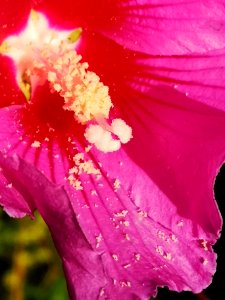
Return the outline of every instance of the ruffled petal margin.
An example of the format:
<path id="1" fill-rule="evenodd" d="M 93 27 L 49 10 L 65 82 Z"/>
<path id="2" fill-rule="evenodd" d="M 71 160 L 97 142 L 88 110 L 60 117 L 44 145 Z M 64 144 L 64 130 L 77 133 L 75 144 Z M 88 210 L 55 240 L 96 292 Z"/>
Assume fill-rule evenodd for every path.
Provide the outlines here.
<path id="1" fill-rule="evenodd" d="M 16 156 L 10 157 L 1 154 L 0 163 L 4 177 L 7 181 L 2 183 L 2 189 L 15 188 L 24 196 L 24 190 L 29 197 L 23 196 L 25 202 L 23 206 L 29 207 L 31 212 L 35 206 L 39 210 L 49 227 L 65 268 L 71 299 L 82 299 L 85 294 L 85 299 L 105 299 L 109 297 L 113 299 L 146 299 L 150 296 L 155 294 L 157 286 L 167 285 L 171 289 L 179 291 L 184 290 L 190 290 L 198 292 L 209 284 L 216 267 L 215 262 L 215 256 L 211 248 L 213 242 L 195 220 L 185 218 L 178 213 L 176 207 L 148 177 L 145 173 L 132 162 L 122 150 L 112 155 L 94 155 L 102 163 L 101 178 L 96 179 L 91 176 L 84 175 L 80 177 L 84 191 L 76 191 L 70 186 L 57 186 L 51 183 L 36 169 Z M 9 201 L 7 193 L 3 193 L 4 197 L 0 201 L 6 211 L 16 212 L 15 216 L 19 216 L 18 211 L 22 212 L 20 203 Z"/>

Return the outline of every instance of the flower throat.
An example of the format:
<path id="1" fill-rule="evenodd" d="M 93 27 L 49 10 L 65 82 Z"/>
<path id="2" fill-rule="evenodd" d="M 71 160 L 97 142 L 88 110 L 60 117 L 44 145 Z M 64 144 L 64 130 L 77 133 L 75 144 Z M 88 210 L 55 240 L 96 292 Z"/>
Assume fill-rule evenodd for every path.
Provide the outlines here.
<path id="1" fill-rule="evenodd" d="M 82 57 L 76 52 L 75 47 L 78 43 L 81 32 L 80 28 L 73 31 L 59 31 L 50 28 L 45 16 L 32 10 L 26 28 L 18 36 L 9 36 L 3 43 L 0 48 L 0 53 L 8 56 L 12 58 L 16 66 L 16 76 L 17 82 L 27 101 L 30 101 L 37 86 L 42 86 L 49 81 L 50 92 L 59 94 L 64 100 L 63 110 L 73 111 L 75 120 L 86 127 L 84 135 L 87 141 L 95 146 L 98 150 L 105 152 L 117 151 L 121 146 L 129 141 L 132 137 L 132 129 L 121 119 L 113 119 L 109 125 L 110 110 L 113 106 L 109 93 L 109 88 L 103 84 L 95 73 L 88 70 L 88 63 L 81 61 Z"/>

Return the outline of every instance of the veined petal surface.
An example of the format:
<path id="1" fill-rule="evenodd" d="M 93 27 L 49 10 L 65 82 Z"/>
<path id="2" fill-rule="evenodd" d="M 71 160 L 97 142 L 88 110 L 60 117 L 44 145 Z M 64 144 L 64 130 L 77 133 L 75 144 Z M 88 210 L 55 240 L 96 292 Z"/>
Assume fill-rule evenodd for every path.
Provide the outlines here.
<path id="1" fill-rule="evenodd" d="M 115 109 L 113 113 L 123 117 L 133 130 L 133 139 L 123 149 L 107 155 L 94 149 L 85 152 L 86 143 L 82 126 L 75 125 L 71 114 L 62 110 L 63 101 L 59 96 L 51 95 L 47 84 L 36 90 L 34 97 L 34 105 L 25 104 L 15 80 L 15 69 L 8 59 L 1 58 L 0 91 L 2 95 L 0 114 L 0 166 L 1 204 L 9 215 L 16 217 L 32 214 L 35 208 L 39 210 L 51 230 L 55 243 L 63 262 L 72 299 L 146 299 L 155 293 L 157 286 L 167 285 L 170 289 L 200 291 L 209 284 L 216 267 L 212 246 L 218 237 L 221 226 L 221 218 L 212 193 L 215 177 L 224 160 L 225 148 L 224 130 L 225 126 L 224 103 L 224 7 L 220 1 L 151 1 L 115 1 L 64 1 L 24 1 L 22 11 L 17 17 L 14 10 L 6 10 L 10 2 L 5 0 L 3 4 L 1 40 L 14 30 L 19 32 L 25 25 L 30 7 L 45 12 L 52 25 L 65 29 L 81 26 L 84 30 L 78 51 L 109 88 Z M 68 173 L 72 167 L 73 156 L 76 152 L 85 154 L 99 171 L 99 176 L 81 173 L 79 179 L 83 189 L 77 190 L 68 183 Z"/>

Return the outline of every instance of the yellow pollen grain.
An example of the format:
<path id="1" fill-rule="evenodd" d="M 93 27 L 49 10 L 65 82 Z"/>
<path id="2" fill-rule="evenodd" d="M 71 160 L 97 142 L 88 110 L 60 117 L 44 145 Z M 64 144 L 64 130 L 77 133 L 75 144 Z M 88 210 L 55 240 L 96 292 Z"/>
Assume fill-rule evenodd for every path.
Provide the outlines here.
<path id="1" fill-rule="evenodd" d="M 124 269 L 126 269 L 132 266 L 131 265 L 130 263 L 123 265 Z"/>
<path id="2" fill-rule="evenodd" d="M 57 77 L 55 72 L 48 72 L 48 80 L 51 82 L 53 82 L 57 80 Z"/>
<path id="3" fill-rule="evenodd" d="M 105 292 L 104 288 L 101 288 L 99 295 L 100 297 L 104 296 Z"/>
<path id="4" fill-rule="evenodd" d="M 164 252 L 161 246 L 157 246 L 156 249 L 157 254 L 158 253 L 162 256 L 163 256 Z"/>
<path id="5" fill-rule="evenodd" d="M 158 231 L 158 237 L 163 240 L 167 239 L 166 238 L 166 236 L 164 232 L 160 231 Z"/>
<path id="6" fill-rule="evenodd" d="M 145 211 L 140 210 L 139 212 L 138 210 L 138 215 L 142 218 L 147 218 L 148 216 L 147 212 Z"/>
<path id="7" fill-rule="evenodd" d="M 130 225 L 129 221 L 124 221 L 122 222 L 125 227 L 129 227 Z"/>
<path id="8" fill-rule="evenodd" d="M 82 153 L 77 153 L 73 158 L 74 164 L 75 162 L 75 167 L 71 168 L 69 172 L 71 173 L 72 172 L 76 173 L 79 175 L 83 173 L 95 175 L 99 175 L 100 174 L 100 170 L 96 168 L 95 167 L 92 161 L 90 160 L 85 161 L 84 154 Z"/>
<path id="9" fill-rule="evenodd" d="M 125 235 L 125 239 L 128 241 L 130 241 L 130 237 L 129 234 L 126 233 Z"/>
<path id="10" fill-rule="evenodd" d="M 97 196 L 97 194 L 96 190 L 92 190 L 91 193 L 92 196 Z"/>
<path id="11" fill-rule="evenodd" d="M 184 223 L 184 222 L 185 221 L 182 220 L 178 221 L 176 225 L 179 227 L 183 227 Z"/>
<path id="12" fill-rule="evenodd" d="M 89 160 L 87 161 L 86 161 L 82 163 L 80 163 L 79 167 L 79 171 L 78 175 L 79 174 L 83 172 L 87 174 L 92 174 L 96 175 L 100 173 L 100 171 L 94 167 L 93 163 L 91 163 L 93 162 Z"/>
<path id="13" fill-rule="evenodd" d="M 12 188 L 12 183 L 10 183 L 5 186 L 10 189 Z"/>
<path id="14" fill-rule="evenodd" d="M 117 217 L 124 217 L 128 214 L 128 210 L 123 210 L 117 213 L 114 213 L 114 216 Z"/>
<path id="15" fill-rule="evenodd" d="M 86 147 L 85 148 L 85 152 L 87 153 L 91 150 L 92 146 L 90 145 Z"/>
<path id="16" fill-rule="evenodd" d="M 53 85 L 55 91 L 60 92 L 62 88 L 60 84 L 57 83 Z"/>
<path id="17" fill-rule="evenodd" d="M 83 190 L 82 183 L 81 185 L 81 181 L 80 181 L 73 176 L 74 175 L 69 175 L 68 178 L 70 185 L 71 185 L 77 190 Z"/>
<path id="18" fill-rule="evenodd" d="M 84 154 L 82 153 L 76 153 L 78 154 L 74 155 L 73 159 L 75 163 L 80 163 L 81 160 L 84 160 Z"/>
<path id="19" fill-rule="evenodd" d="M 77 174 L 78 172 L 78 168 L 76 167 L 72 167 L 74 168 L 69 169 L 69 174 Z"/>
<path id="20" fill-rule="evenodd" d="M 131 285 L 131 282 L 129 281 L 121 281 L 120 283 L 121 287 L 129 287 L 130 289 Z"/>
<path id="21" fill-rule="evenodd" d="M 172 258 L 172 254 L 171 253 L 167 253 L 164 255 L 162 256 L 167 260 L 171 260 Z"/>
<path id="22" fill-rule="evenodd" d="M 141 257 L 142 256 L 138 253 L 136 254 L 135 255 L 135 259 L 136 261 L 140 261 Z"/>
<path id="23" fill-rule="evenodd" d="M 116 261 L 118 261 L 119 260 L 118 255 L 114 254 L 112 254 L 112 258 Z"/>
<path id="24" fill-rule="evenodd" d="M 177 238 L 173 233 L 170 237 L 173 242 L 177 242 L 179 240 Z"/>
<path id="25" fill-rule="evenodd" d="M 202 240 L 201 243 L 201 245 L 205 251 L 206 251 L 210 250 L 208 248 L 208 242 L 206 240 Z"/>
<path id="26" fill-rule="evenodd" d="M 39 148 L 41 144 L 39 141 L 34 141 L 31 145 L 31 147 L 35 148 Z"/>
<path id="27" fill-rule="evenodd" d="M 120 188 L 120 184 L 121 184 L 119 179 L 115 179 L 114 184 L 114 190 L 116 191 Z"/>
<path id="28" fill-rule="evenodd" d="M 102 240 L 102 236 L 100 233 L 97 237 L 96 235 L 96 248 L 99 248 L 100 244 L 100 243 Z"/>

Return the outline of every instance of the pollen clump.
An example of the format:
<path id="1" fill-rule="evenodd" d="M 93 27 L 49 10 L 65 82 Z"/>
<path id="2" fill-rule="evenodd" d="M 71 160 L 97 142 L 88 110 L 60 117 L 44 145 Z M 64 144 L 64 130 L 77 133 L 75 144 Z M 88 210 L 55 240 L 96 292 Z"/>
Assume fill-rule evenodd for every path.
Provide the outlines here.
<path id="1" fill-rule="evenodd" d="M 111 126 L 112 128 L 112 132 L 119 137 L 120 141 L 125 144 L 126 143 L 131 139 L 132 135 L 132 131 L 131 127 L 126 124 L 122 119 L 114 119 Z"/>
<path id="2" fill-rule="evenodd" d="M 84 155 L 83 153 L 77 153 L 73 158 L 74 164 L 75 162 L 75 167 L 74 167 L 70 170 L 73 170 L 73 173 L 75 173 L 79 175 L 83 173 L 87 174 L 98 175 L 100 174 L 100 170 L 96 168 L 91 160 L 85 160 Z"/>
<path id="3" fill-rule="evenodd" d="M 111 152 L 119 150 L 120 146 L 120 142 L 118 140 L 114 140 L 112 137 L 111 133 L 99 125 L 91 125 L 86 129 L 85 133 L 85 137 L 89 143 L 95 144 L 96 148 L 101 151 L 107 153 L 107 152 Z"/>
<path id="4" fill-rule="evenodd" d="M 73 167 L 69 169 L 69 175 L 67 178 L 71 186 L 72 185 L 77 190 L 83 190 L 83 187 L 81 182 L 79 178 L 80 178 L 80 175 L 85 175 L 83 174 L 91 175 L 100 176 L 101 173 L 99 169 L 95 167 L 93 162 L 89 159 L 90 160 L 85 159 L 84 154 L 85 153 L 77 153 L 73 158 L 74 165 Z"/>
<path id="5" fill-rule="evenodd" d="M 85 137 L 87 141 L 95 145 L 97 149 L 101 151 L 106 153 L 109 152 L 113 152 L 119 150 L 121 146 L 121 143 L 125 144 L 126 143 L 132 138 L 132 131 L 131 127 L 126 124 L 122 119 L 114 119 L 112 122 L 111 126 L 107 124 L 107 125 L 95 125 L 91 124 L 86 130 L 85 133 Z M 114 139 L 112 135 L 112 133 L 115 137 Z"/>
<path id="6" fill-rule="evenodd" d="M 64 107 L 65 110 L 73 111 L 75 118 L 79 123 L 84 124 L 98 116 L 108 119 L 109 113 L 112 103 L 108 91 L 108 87 L 103 84 L 98 76 L 94 72 L 88 71 L 88 63 L 80 63 L 81 56 L 77 54 L 75 50 L 66 49 L 66 46 L 62 43 L 60 46 L 60 53 L 57 53 L 58 58 L 56 60 L 56 56 L 55 52 L 45 53 L 48 72 L 48 81 L 50 82 L 52 90 L 58 92 L 63 97 L 65 102 Z"/>

